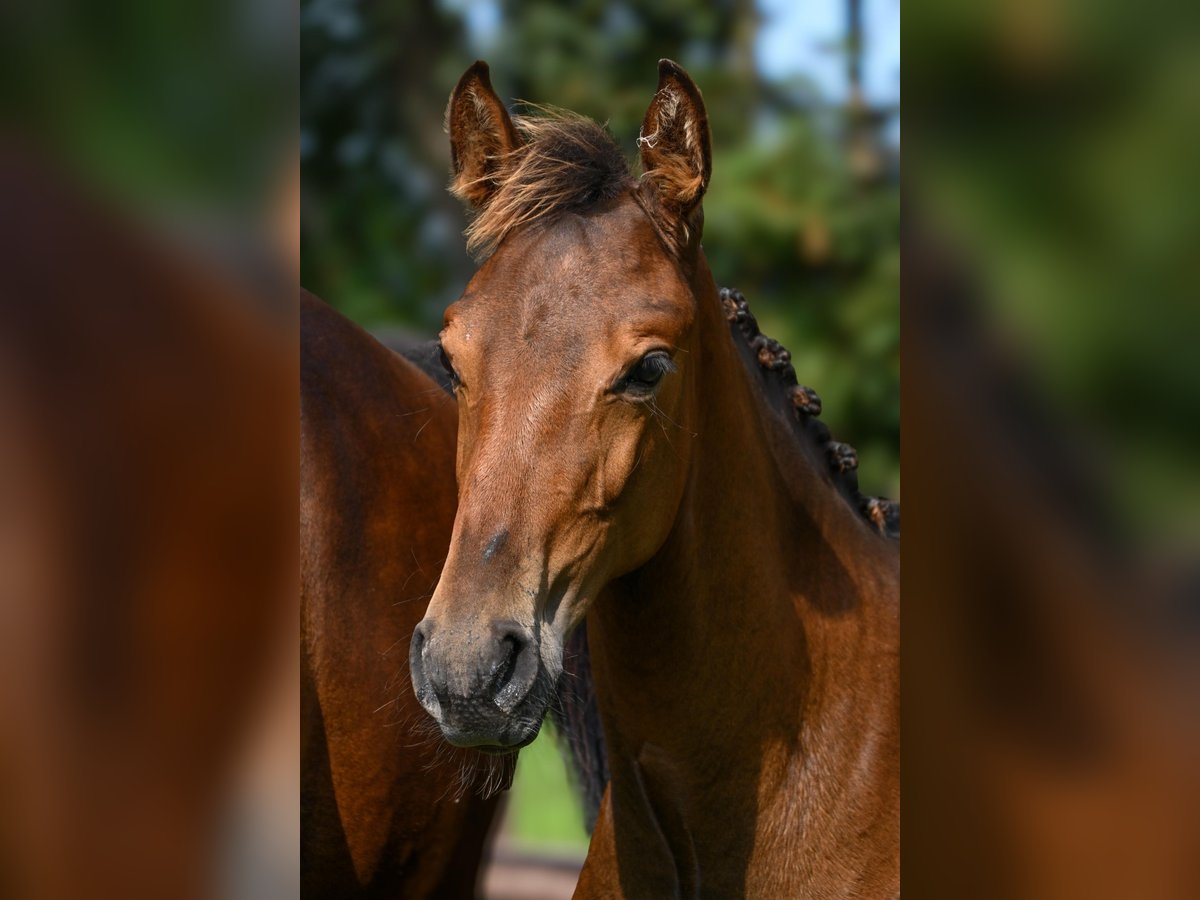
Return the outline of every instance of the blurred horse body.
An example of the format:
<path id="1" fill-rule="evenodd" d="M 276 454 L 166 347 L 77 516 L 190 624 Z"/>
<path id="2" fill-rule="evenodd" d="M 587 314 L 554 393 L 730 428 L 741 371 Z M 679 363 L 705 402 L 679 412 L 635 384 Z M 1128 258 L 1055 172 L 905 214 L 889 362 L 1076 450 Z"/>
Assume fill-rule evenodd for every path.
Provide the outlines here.
<path id="1" fill-rule="evenodd" d="M 294 626 L 296 383 L 293 315 L 278 293 L 250 290 L 219 261 L 185 247 L 59 170 L 44 149 L 21 145 L 9 137 L 0 148 L 0 227 L 5 288 L 0 293 L 0 747 L 0 896 L 7 898 L 203 898 L 232 873 L 222 868 L 221 845 L 235 825 L 243 846 L 261 836 L 239 813 L 247 734 L 261 725 L 293 644 L 286 638 Z M 267 809 L 257 806 L 273 836 L 287 833 L 287 807 Z M 275 284 L 287 284 L 290 273 L 257 256 Z M 274 771 L 286 770 L 296 747 L 292 730 L 290 750 L 274 760 Z M 257 851 L 245 869 L 260 869 L 276 861 Z"/>
<path id="2" fill-rule="evenodd" d="M 426 727 L 409 687 L 404 658 L 413 628 L 422 617 L 445 556 L 456 505 L 454 471 L 455 414 L 453 400 L 417 368 L 308 293 L 301 297 L 302 878 L 304 897 L 383 896 L 413 898 L 474 896 L 477 873 L 496 803 L 493 793 L 511 779 L 511 764 L 450 747 Z"/>
<path id="3" fill-rule="evenodd" d="M 909 300 L 905 329 L 906 428 L 922 442 L 913 457 L 922 495 L 918 524 L 910 533 L 911 577 L 923 587 L 918 622 L 921 663 L 907 676 L 912 720 L 909 775 L 928 788 L 912 813 L 918 825 L 908 840 L 906 883 L 918 896 L 992 898 L 1196 897 L 1200 794 L 1195 762 L 1198 748 L 1195 586 L 1141 559 L 1115 515 L 1112 492 L 1099 476 L 1095 445 L 1041 392 L 1016 341 L 999 338 L 980 276 L 961 251 L 918 215 L 911 214 L 904 239 Z"/>
<path id="4" fill-rule="evenodd" d="M 666 59 L 638 141 L 645 175 L 633 180 L 613 139 L 594 122 L 564 112 L 513 121 L 491 87 L 486 65 L 477 62 L 458 82 L 447 113 L 456 193 L 476 208 L 467 246 L 487 257 L 460 300 L 447 310 L 442 351 L 459 399 L 458 463 L 459 506 L 445 569 L 409 652 L 416 695 L 451 742 L 503 754 L 531 741 L 561 687 L 587 672 L 569 644 L 585 621 L 610 777 L 576 897 L 891 897 L 899 894 L 899 602 L 898 507 L 857 493 L 854 450 L 829 438 L 815 393 L 797 384 L 787 351 L 762 335 L 739 293 L 717 290 L 700 248 L 701 202 L 711 171 L 708 125 L 699 91 L 684 71 Z"/>

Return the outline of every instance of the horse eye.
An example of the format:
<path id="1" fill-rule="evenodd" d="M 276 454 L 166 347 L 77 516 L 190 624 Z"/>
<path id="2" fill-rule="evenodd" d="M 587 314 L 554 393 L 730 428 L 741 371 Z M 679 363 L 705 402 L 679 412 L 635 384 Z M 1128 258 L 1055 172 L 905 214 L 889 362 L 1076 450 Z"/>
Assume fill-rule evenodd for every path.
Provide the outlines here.
<path id="1" fill-rule="evenodd" d="M 448 356 L 443 346 L 439 343 L 438 347 L 440 355 L 440 359 L 441 363 L 452 383 L 456 388 L 461 382 L 461 381 Z"/>
<path id="2" fill-rule="evenodd" d="M 664 375 L 674 370 L 674 365 L 666 351 L 657 350 L 644 355 L 618 383 L 619 390 L 626 393 L 643 394 L 649 393 L 660 382 Z"/>

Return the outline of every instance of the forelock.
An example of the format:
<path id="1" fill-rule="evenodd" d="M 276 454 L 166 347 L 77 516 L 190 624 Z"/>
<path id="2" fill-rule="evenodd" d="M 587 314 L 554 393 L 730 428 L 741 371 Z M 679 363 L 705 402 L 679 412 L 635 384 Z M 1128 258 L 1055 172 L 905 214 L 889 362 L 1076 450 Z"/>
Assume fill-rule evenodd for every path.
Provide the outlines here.
<path id="1" fill-rule="evenodd" d="M 633 184 L 627 162 L 608 130 L 592 120 L 574 113 L 547 107 L 533 107 L 537 115 L 517 116 L 512 121 L 525 141 L 504 159 L 495 177 L 498 187 L 485 205 L 477 211 L 466 232 L 468 251 L 477 258 L 486 258 L 515 228 L 550 221 L 564 213 L 585 211 L 615 197 Z M 461 186 L 455 186 L 452 191 L 461 196 Z"/>

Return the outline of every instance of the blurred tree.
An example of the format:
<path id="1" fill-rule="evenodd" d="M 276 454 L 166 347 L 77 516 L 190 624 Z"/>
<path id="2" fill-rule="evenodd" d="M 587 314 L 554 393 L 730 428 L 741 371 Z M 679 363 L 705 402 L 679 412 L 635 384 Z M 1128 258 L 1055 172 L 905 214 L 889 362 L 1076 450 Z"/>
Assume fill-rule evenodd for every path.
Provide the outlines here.
<path id="1" fill-rule="evenodd" d="M 1200 437 L 1200 383 L 1193 353 L 1200 317 L 1196 293 L 1196 237 L 1200 230 L 1200 169 L 1194 164 L 1198 144 L 1194 100 L 1200 63 L 1195 30 L 1172 15 L 1123 14 L 1125 7 L 1082 8 L 1054 4 L 974 5 L 936 0 L 925 9 L 912 43 L 917 95 L 933 99 L 923 108 L 921 165 L 914 171 L 924 217 L 949 234 L 986 289 L 987 308 L 1037 375 L 1053 403 L 1097 430 L 1123 506 L 1149 545 L 1180 540 L 1170 532 L 1180 530 L 1191 547 L 1200 539 L 1200 479 L 1195 468 Z"/>
<path id="2" fill-rule="evenodd" d="M 448 161 L 444 138 L 439 129 L 444 102 L 467 56 L 462 21 L 431 0 L 385 0 L 363 4 L 332 0 L 306 0 L 301 12 L 302 281 L 354 318 L 370 322 L 402 319 L 429 327 L 437 320 L 454 286 L 463 284 L 473 268 L 456 236 L 464 224 L 458 204 L 444 191 Z"/>
<path id="3" fill-rule="evenodd" d="M 504 24 L 495 56 L 495 69 L 517 97 L 540 102 L 552 97 L 552 103 L 608 123 L 615 136 L 626 146 L 633 145 L 655 81 L 655 62 L 664 56 L 681 62 L 703 88 L 708 106 L 723 111 L 720 117 L 709 115 L 716 141 L 737 140 L 752 128 L 757 107 L 758 77 L 752 54 L 758 16 L 751 0 L 618 0 L 569 0 L 559 3 L 530 3 L 519 0 L 500 0 Z"/>
<path id="4" fill-rule="evenodd" d="M 294 46 L 288 29 L 255 5 L 223 0 L 200 4 L 166 4 L 145 0 L 121 0 L 103 4 L 6 4 L 0 14 L 0 98 L 6 140 L 20 136 L 106 194 L 146 210 L 175 227 L 192 228 L 204 222 L 227 228 L 272 200 L 280 187 L 279 158 L 287 153 L 295 111 L 287 100 L 293 89 Z"/>

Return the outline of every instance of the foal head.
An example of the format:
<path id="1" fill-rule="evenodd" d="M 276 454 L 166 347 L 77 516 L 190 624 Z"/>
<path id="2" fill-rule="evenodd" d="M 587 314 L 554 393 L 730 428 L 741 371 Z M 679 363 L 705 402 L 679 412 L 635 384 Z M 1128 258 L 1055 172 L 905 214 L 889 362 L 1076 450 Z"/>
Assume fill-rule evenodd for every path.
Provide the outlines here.
<path id="1" fill-rule="evenodd" d="M 645 176 L 635 181 L 609 134 L 590 120 L 558 112 L 514 122 L 490 86 L 486 64 L 476 63 L 459 81 L 446 112 L 453 160 L 453 191 L 475 208 L 468 246 L 488 256 L 459 301 L 447 309 L 441 342 L 459 403 L 458 460 L 459 508 L 446 565 L 425 618 L 415 631 L 409 657 L 416 694 L 451 743 L 496 751 L 524 746 L 536 735 L 562 668 L 563 642 L 605 584 L 647 562 L 660 548 L 672 527 L 685 487 L 696 408 L 697 304 L 690 278 L 699 262 L 700 202 L 711 168 L 707 120 L 699 92 L 682 68 L 663 60 L 659 84 L 638 139 Z"/>

